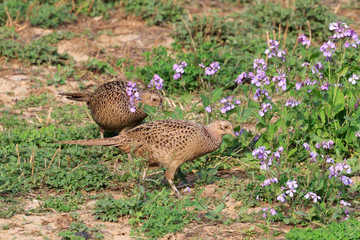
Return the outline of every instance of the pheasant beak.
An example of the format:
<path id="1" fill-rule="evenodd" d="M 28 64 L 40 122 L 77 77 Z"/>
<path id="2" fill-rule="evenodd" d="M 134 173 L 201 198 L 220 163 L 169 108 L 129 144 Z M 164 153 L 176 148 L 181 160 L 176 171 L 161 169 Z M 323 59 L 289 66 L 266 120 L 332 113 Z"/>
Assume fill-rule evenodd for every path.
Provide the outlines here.
<path id="1" fill-rule="evenodd" d="M 229 133 L 231 135 L 235 138 L 237 138 L 237 137 L 232 129 Z"/>

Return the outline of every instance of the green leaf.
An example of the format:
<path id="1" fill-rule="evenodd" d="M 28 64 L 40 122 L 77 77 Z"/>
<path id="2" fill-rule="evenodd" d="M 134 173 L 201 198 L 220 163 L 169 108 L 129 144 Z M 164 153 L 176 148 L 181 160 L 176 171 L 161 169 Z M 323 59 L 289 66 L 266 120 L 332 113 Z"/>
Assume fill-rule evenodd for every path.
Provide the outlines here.
<path id="1" fill-rule="evenodd" d="M 203 104 L 203 105 L 205 109 L 208 105 L 209 107 L 210 101 L 206 96 L 202 95 L 200 96 L 201 98 L 201 100 Z"/>
<path id="2" fill-rule="evenodd" d="M 344 66 L 341 70 L 340 69 L 338 74 L 340 75 L 340 77 L 343 76 L 348 72 L 349 66 Z"/>
<path id="3" fill-rule="evenodd" d="M 288 158 L 294 154 L 297 150 L 297 148 L 293 148 L 295 149 L 290 150 L 287 156 Z"/>
<path id="4" fill-rule="evenodd" d="M 345 103 L 345 97 L 341 90 L 339 88 L 335 87 L 330 89 L 329 92 L 329 97 L 331 109 L 330 112 L 332 117 L 333 117 L 338 113 L 344 109 Z"/>
<path id="5" fill-rule="evenodd" d="M 223 92 L 223 88 L 218 88 L 214 90 L 213 90 L 211 94 L 211 102 L 213 103 L 219 100 L 220 100 L 221 96 Z"/>
<path id="6" fill-rule="evenodd" d="M 225 206 L 225 205 L 226 204 L 222 203 L 218 205 L 214 210 L 215 213 L 218 214 L 222 211 Z"/>

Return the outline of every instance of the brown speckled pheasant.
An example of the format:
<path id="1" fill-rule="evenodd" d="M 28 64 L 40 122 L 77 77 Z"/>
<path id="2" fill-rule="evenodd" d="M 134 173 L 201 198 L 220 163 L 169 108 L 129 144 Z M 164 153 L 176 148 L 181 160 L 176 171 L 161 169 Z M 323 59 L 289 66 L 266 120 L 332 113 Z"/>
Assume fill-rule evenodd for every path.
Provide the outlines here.
<path id="1" fill-rule="evenodd" d="M 167 168 L 164 175 L 179 198 L 180 194 L 173 182 L 174 175 L 179 166 L 188 161 L 196 159 L 219 148 L 221 144 L 223 135 L 229 134 L 235 137 L 232 124 L 228 121 L 215 121 L 206 126 L 182 120 L 164 120 L 149 122 L 138 126 L 125 132 L 120 133 L 119 136 L 103 139 L 64 141 L 60 141 L 56 143 L 87 145 L 91 145 L 114 146 L 126 153 L 132 153 L 138 157 L 143 157 L 147 159 L 150 167 L 161 165 Z"/>
<path id="2" fill-rule="evenodd" d="M 65 95 L 68 99 L 78 101 L 85 101 L 90 109 L 93 120 L 98 124 L 101 138 L 103 138 L 104 131 L 119 132 L 123 130 L 137 126 L 148 116 L 142 109 L 137 108 L 134 113 L 130 112 L 129 104 L 130 104 L 129 98 L 126 92 L 126 83 L 121 81 L 112 81 L 99 86 L 93 93 L 60 93 L 60 95 Z M 144 91 L 139 91 L 142 103 L 151 106 L 162 106 L 162 98 L 156 91 L 148 89 Z"/>

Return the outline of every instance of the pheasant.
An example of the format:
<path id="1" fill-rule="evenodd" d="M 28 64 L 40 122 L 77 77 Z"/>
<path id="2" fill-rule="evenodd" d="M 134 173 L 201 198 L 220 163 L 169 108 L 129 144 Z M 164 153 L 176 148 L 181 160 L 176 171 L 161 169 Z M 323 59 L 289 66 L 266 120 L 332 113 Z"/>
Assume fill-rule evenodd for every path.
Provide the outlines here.
<path id="1" fill-rule="evenodd" d="M 62 95 L 71 100 L 87 102 L 88 108 L 90 109 L 93 120 L 98 124 L 101 138 L 104 138 L 104 131 L 119 132 L 139 125 L 148 115 L 143 110 L 136 107 L 135 112 L 131 112 L 129 107 L 130 103 L 129 97 L 126 92 L 126 83 L 121 81 L 111 81 L 100 86 L 92 93 L 59 93 Z M 162 98 L 159 93 L 150 89 L 143 91 L 139 91 L 139 93 L 142 103 L 151 106 L 162 106 Z"/>
<path id="2" fill-rule="evenodd" d="M 166 167 L 165 176 L 176 195 L 180 197 L 181 195 L 173 182 L 175 172 L 183 163 L 194 160 L 219 148 L 222 142 L 222 136 L 229 134 L 235 137 L 233 126 L 229 121 L 221 120 L 215 121 L 206 126 L 182 120 L 171 119 L 173 120 L 164 120 L 148 122 L 127 131 L 122 132 L 118 136 L 110 138 L 86 140 L 60 141 L 55 143 L 86 145 L 94 145 L 118 147 L 122 151 L 126 153 L 131 153 L 138 157 L 142 157 L 148 160 L 148 165 L 151 167 L 160 165 Z"/>

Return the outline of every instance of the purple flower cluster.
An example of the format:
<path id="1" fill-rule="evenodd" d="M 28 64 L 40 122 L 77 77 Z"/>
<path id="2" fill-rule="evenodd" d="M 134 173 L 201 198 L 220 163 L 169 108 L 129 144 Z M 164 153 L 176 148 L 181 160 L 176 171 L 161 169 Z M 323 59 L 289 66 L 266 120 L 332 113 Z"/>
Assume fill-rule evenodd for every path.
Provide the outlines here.
<path id="1" fill-rule="evenodd" d="M 286 82 L 286 77 L 285 73 L 281 73 L 280 75 L 276 76 L 275 75 L 272 79 L 272 81 L 277 82 L 278 82 L 278 86 L 284 91 L 285 91 L 287 86 L 286 87 L 287 80 Z"/>
<path id="2" fill-rule="evenodd" d="M 348 25 L 345 23 L 338 22 L 334 22 L 329 24 L 329 30 L 334 31 L 334 33 L 332 37 L 332 39 L 339 39 L 346 38 L 346 41 L 344 45 L 347 48 L 351 46 L 355 48 L 359 45 L 360 45 L 360 41 L 358 36 L 353 29 L 350 29 Z"/>
<path id="3" fill-rule="evenodd" d="M 258 87 L 266 85 L 269 85 L 270 83 L 269 77 L 267 76 L 265 72 L 267 68 L 266 64 L 264 59 L 255 59 L 253 63 L 253 67 L 256 71 L 256 76 L 253 72 L 249 72 L 247 76 L 251 79 L 251 83 L 257 86 Z"/>
<path id="4" fill-rule="evenodd" d="M 300 101 L 295 100 L 292 98 L 291 98 L 287 100 L 285 104 L 285 106 L 289 106 L 293 108 L 293 107 L 297 106 L 301 103 L 301 99 Z"/>
<path id="5" fill-rule="evenodd" d="M 327 141 L 324 140 L 323 142 L 319 143 L 318 143 L 315 145 L 318 149 L 322 147 L 323 149 L 328 150 L 333 148 L 334 143 L 335 142 L 331 140 Z"/>
<path id="6" fill-rule="evenodd" d="M 276 178 L 269 178 L 271 179 L 266 179 L 262 184 L 261 182 L 260 186 L 267 186 L 273 183 L 278 183 L 278 179 Z"/>
<path id="7" fill-rule="evenodd" d="M 331 57 L 331 55 L 335 52 L 336 48 L 336 47 L 335 43 L 329 40 L 329 41 L 325 43 L 320 47 L 320 51 L 324 53 L 323 54 L 327 59 Z"/>
<path id="8" fill-rule="evenodd" d="M 286 192 L 281 194 L 277 196 L 277 200 L 281 202 L 286 202 L 286 194 L 291 197 L 293 197 L 296 192 L 296 188 L 298 188 L 298 185 L 296 181 L 294 180 L 295 181 L 288 180 L 286 184 L 288 186 L 286 187 L 281 186 L 282 191 L 286 190 Z"/>
<path id="9" fill-rule="evenodd" d="M 269 97 L 269 94 L 267 90 L 265 89 L 262 90 L 261 88 L 257 88 L 255 91 L 254 98 L 254 100 L 261 99 L 261 96 L 263 96 L 267 98 L 267 99 L 271 99 L 271 97 Z"/>
<path id="10" fill-rule="evenodd" d="M 271 165 L 273 160 L 277 160 L 279 163 L 280 157 L 281 159 L 281 154 L 283 151 L 284 150 L 283 147 L 279 147 L 279 149 L 271 154 L 271 152 L 270 150 L 266 150 L 266 146 L 262 146 L 258 148 L 253 150 L 252 154 L 256 160 L 257 159 L 260 160 L 260 165 L 261 163 L 260 169 L 264 170 L 268 170 Z"/>
<path id="11" fill-rule="evenodd" d="M 307 37 L 308 36 L 302 35 L 301 34 L 298 38 L 298 42 L 305 46 L 306 44 L 306 46 L 310 46 L 311 42 L 310 41 Z"/>
<path id="12" fill-rule="evenodd" d="M 348 185 L 352 184 L 352 180 L 348 177 L 344 175 L 340 175 L 344 170 L 348 174 L 352 173 L 351 172 L 351 168 L 347 163 L 346 165 L 346 160 L 345 158 L 343 163 L 337 163 L 336 166 L 333 162 L 333 165 L 328 168 L 330 169 L 328 169 L 330 173 L 329 176 L 330 179 L 334 177 L 338 177 L 340 181 L 341 181 L 345 184 L 343 185 Z"/>
<path id="13" fill-rule="evenodd" d="M 309 199 L 309 198 L 313 200 L 314 204 L 315 203 L 322 198 L 316 194 L 312 192 L 308 192 L 304 197 L 304 198 Z"/>
<path id="14" fill-rule="evenodd" d="M 134 113 L 135 111 L 136 113 L 136 102 L 140 100 L 141 99 L 139 95 L 139 93 L 136 87 L 136 83 L 134 83 L 131 81 L 129 81 L 126 86 L 126 92 L 129 97 L 130 105 L 130 112 Z"/>
<path id="15" fill-rule="evenodd" d="M 344 206 L 342 207 L 351 206 L 351 204 L 344 201 L 345 200 L 340 200 L 340 204 Z M 348 209 L 346 208 L 344 211 L 345 216 L 344 220 L 347 220 L 350 215 L 348 214 L 350 213 Z"/>
<path id="16" fill-rule="evenodd" d="M 264 218 L 268 217 L 267 216 L 267 214 L 269 214 L 273 216 L 277 214 L 275 210 L 276 209 L 270 209 L 267 207 L 263 208 L 262 211 L 264 212 L 262 216 Z"/>
<path id="17" fill-rule="evenodd" d="M 184 68 L 188 65 L 187 64 L 184 60 L 181 64 L 175 64 L 173 65 L 173 69 L 176 73 L 174 74 L 173 79 L 177 79 L 181 78 L 183 73 L 184 73 L 184 69 L 182 68 Z"/>
<path id="18" fill-rule="evenodd" d="M 302 88 L 300 87 L 307 86 L 311 86 L 316 84 L 317 82 L 316 80 L 312 81 L 310 80 L 312 79 L 308 78 L 306 79 L 302 82 L 301 83 L 297 82 L 295 85 L 296 90 L 300 90 Z"/>
<path id="19" fill-rule="evenodd" d="M 159 75 L 155 74 L 153 78 L 150 82 L 148 86 L 148 88 L 153 87 L 154 87 L 158 90 L 162 89 L 163 85 L 163 81 L 162 77 L 161 79 Z"/>
<path id="20" fill-rule="evenodd" d="M 247 78 L 247 76 L 246 72 L 242 72 L 237 78 L 235 81 L 237 84 L 242 84 L 242 80 L 245 78 Z"/>
<path id="21" fill-rule="evenodd" d="M 226 113 L 226 112 L 231 110 L 235 108 L 236 106 L 234 105 L 240 105 L 241 103 L 241 101 L 236 99 L 235 100 L 233 96 L 229 96 L 229 97 L 221 99 L 220 102 L 220 103 L 224 105 L 220 108 L 221 113 Z"/>
<path id="22" fill-rule="evenodd" d="M 279 42 L 274 40 L 269 40 L 268 42 L 269 48 L 265 50 L 265 54 L 269 56 L 267 57 L 270 58 L 274 56 L 277 57 L 282 58 L 283 62 L 285 59 L 286 52 L 283 50 L 279 50 Z"/>
<path id="23" fill-rule="evenodd" d="M 324 69 L 324 67 L 321 62 L 316 63 L 312 68 L 311 66 L 311 69 L 313 74 L 318 76 L 319 78 L 323 78 L 323 74 L 318 70 Z"/>
<path id="24" fill-rule="evenodd" d="M 218 62 L 212 62 L 209 67 L 206 67 L 205 70 L 205 75 L 214 75 L 219 69 L 220 71 L 220 66 Z"/>
<path id="25" fill-rule="evenodd" d="M 358 83 L 355 81 L 359 80 L 360 76 L 360 75 L 353 74 L 348 80 L 350 83 L 354 84 Z"/>
<path id="26" fill-rule="evenodd" d="M 262 118 L 264 116 L 266 112 L 268 112 L 269 109 L 272 109 L 272 104 L 270 103 L 264 103 L 262 104 L 261 105 L 261 109 L 259 110 L 259 114 Z"/>

